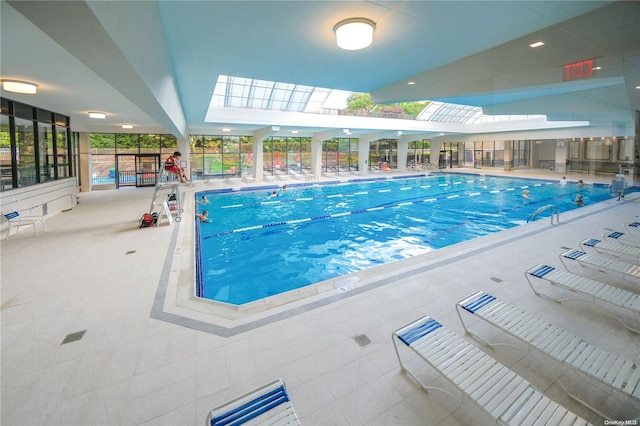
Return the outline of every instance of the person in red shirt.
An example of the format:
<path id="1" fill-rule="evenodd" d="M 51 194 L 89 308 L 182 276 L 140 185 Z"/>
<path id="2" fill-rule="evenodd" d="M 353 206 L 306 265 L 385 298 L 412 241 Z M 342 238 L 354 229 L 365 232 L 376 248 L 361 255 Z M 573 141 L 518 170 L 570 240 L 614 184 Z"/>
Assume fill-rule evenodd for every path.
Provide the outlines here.
<path id="1" fill-rule="evenodd" d="M 170 172 L 175 174 L 178 178 L 180 182 L 189 182 L 189 180 L 184 169 L 180 165 L 180 160 L 181 154 L 178 150 L 165 160 L 165 169 Z"/>

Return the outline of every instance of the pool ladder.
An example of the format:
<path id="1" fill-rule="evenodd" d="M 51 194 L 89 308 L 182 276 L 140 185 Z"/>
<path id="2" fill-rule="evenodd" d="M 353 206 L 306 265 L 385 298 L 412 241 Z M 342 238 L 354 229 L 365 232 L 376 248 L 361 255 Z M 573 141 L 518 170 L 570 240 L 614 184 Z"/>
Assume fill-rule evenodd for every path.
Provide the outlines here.
<path id="1" fill-rule="evenodd" d="M 305 174 L 306 181 L 309 182 L 314 183 L 318 183 L 319 181 L 318 176 L 314 174 Z"/>
<path id="2" fill-rule="evenodd" d="M 435 169 L 436 172 L 445 175 L 446 173 L 438 166 L 432 163 L 424 163 L 422 167 L 428 170 L 431 168 Z"/>
<path id="3" fill-rule="evenodd" d="M 547 210 L 551 210 L 551 223 L 553 226 L 553 218 L 554 212 L 555 210 L 557 222 L 559 222 L 559 210 L 557 206 L 552 204 L 548 204 L 539 208 L 528 216 L 527 221 L 528 224 L 531 220 L 535 220 L 538 215 Z"/>

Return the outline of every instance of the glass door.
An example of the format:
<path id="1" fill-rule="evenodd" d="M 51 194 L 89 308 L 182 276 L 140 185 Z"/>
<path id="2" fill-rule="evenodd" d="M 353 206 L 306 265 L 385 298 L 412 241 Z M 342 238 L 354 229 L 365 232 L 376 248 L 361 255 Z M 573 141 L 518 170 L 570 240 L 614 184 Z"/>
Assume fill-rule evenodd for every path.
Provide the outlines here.
<path id="1" fill-rule="evenodd" d="M 155 186 L 157 179 L 160 162 L 160 154 L 139 154 L 135 156 L 135 183 L 136 187 Z"/>
<path id="2" fill-rule="evenodd" d="M 116 189 L 121 187 L 136 186 L 135 171 L 135 159 L 136 155 L 126 154 L 116 154 L 115 175 L 115 181 Z"/>

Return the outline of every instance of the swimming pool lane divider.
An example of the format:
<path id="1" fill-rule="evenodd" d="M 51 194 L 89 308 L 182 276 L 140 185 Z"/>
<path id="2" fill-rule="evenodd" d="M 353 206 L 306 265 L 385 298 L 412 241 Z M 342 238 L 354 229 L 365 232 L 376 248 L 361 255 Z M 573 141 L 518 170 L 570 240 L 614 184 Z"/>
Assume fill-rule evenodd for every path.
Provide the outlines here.
<path id="1" fill-rule="evenodd" d="M 348 197 L 358 195 L 366 195 L 370 193 L 385 193 L 393 191 L 392 189 L 379 189 L 381 190 L 365 191 L 359 191 L 351 193 L 347 193 L 333 194 L 324 196 L 297 198 L 291 198 L 283 199 L 279 197 L 275 200 L 263 201 L 252 203 L 240 204 L 236 204 L 225 206 L 220 206 L 219 209 L 227 209 L 249 207 L 254 207 L 264 205 L 274 205 L 284 203 L 303 201 L 312 201 L 316 199 Z M 484 181 L 484 179 L 479 179 L 478 181 L 472 180 L 438 184 L 439 187 L 444 187 L 466 183 L 471 184 Z M 419 188 L 422 189 L 428 189 L 432 187 L 432 185 L 424 185 L 417 187 L 402 187 L 395 190 L 400 191 L 405 191 Z M 491 193 L 498 193 L 504 190 L 496 190 L 488 191 Z M 510 188 L 506 191 L 512 191 L 517 188 Z M 534 186 L 540 186 L 543 184 L 537 184 Z"/>
<path id="2" fill-rule="evenodd" d="M 322 215 L 318 216 L 271 223 L 240 228 L 220 232 L 203 237 L 204 240 L 230 234 L 244 232 L 261 229 L 270 228 L 288 225 L 295 225 L 301 223 L 335 218 L 347 216 L 354 214 L 364 213 L 378 211 L 389 208 L 401 207 L 415 204 L 436 202 L 434 201 L 458 198 L 462 195 L 454 194 L 452 195 L 443 195 L 439 197 L 409 201 L 402 201 L 369 208 L 327 215 Z M 482 193 L 472 193 L 465 196 L 474 196 L 479 195 Z M 508 188 L 503 191 L 512 191 L 516 188 Z M 489 192 L 494 192 L 496 191 L 486 191 Z M 497 192 L 503 192 L 499 190 Z"/>

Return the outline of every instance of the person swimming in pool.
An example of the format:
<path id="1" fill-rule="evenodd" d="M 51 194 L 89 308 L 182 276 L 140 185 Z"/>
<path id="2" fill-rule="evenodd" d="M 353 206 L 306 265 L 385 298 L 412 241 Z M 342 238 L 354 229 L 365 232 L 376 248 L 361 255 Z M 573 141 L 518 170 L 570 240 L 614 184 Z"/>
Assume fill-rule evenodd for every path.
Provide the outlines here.
<path id="1" fill-rule="evenodd" d="M 203 222 L 211 222 L 211 221 L 208 216 L 208 212 L 205 210 L 200 214 L 195 213 L 197 214 L 195 216 Z"/>

